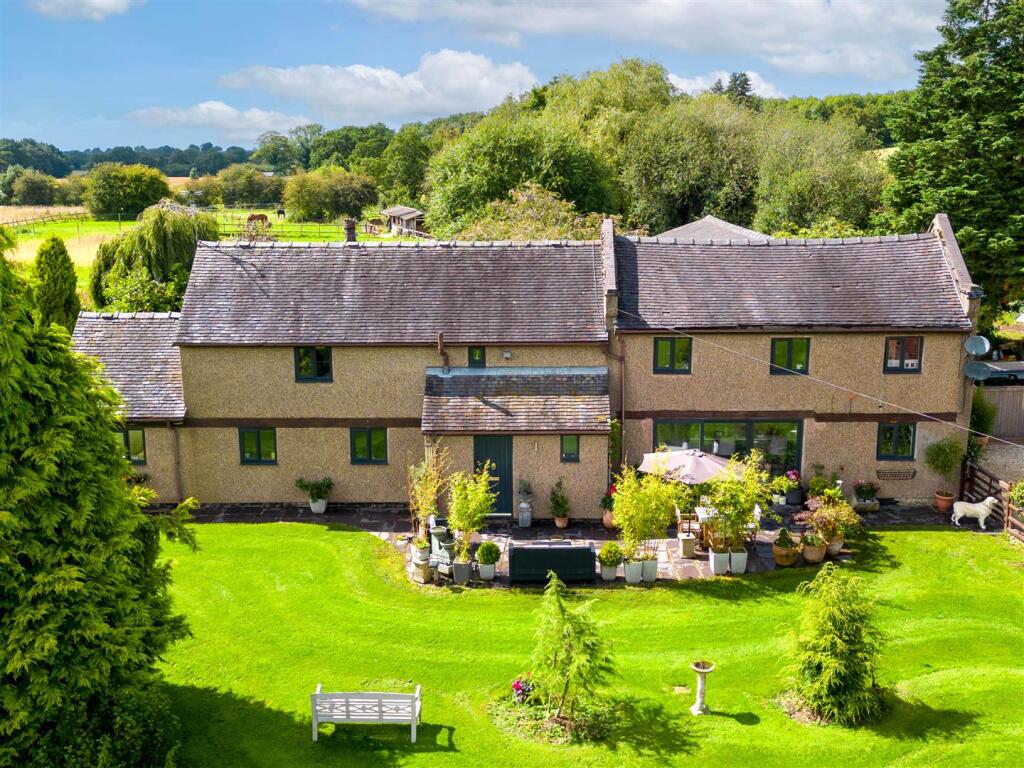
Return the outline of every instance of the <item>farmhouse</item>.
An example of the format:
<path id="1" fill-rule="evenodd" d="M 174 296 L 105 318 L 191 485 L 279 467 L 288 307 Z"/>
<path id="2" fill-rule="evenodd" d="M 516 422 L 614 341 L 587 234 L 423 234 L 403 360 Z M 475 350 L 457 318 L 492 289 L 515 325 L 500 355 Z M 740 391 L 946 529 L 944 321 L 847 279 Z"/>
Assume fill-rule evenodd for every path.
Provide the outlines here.
<path id="1" fill-rule="evenodd" d="M 816 464 L 849 480 L 877 479 L 883 496 L 908 500 L 929 497 L 938 482 L 923 466 L 923 448 L 951 431 L 927 416 L 968 424 L 971 390 L 963 374 L 963 340 L 973 326 L 976 296 L 947 219 L 941 213 L 924 234 L 812 241 L 767 239 L 762 236 L 637 238 L 616 236 L 609 220 L 596 241 L 512 243 L 200 243 L 181 314 L 82 314 L 73 337 L 79 350 L 98 356 L 125 400 L 126 450 L 165 502 L 192 495 L 207 503 L 301 502 L 295 479 L 331 476 L 333 503 L 403 503 L 406 471 L 439 439 L 447 446 L 456 470 L 487 460 L 495 464 L 500 512 L 509 514 L 518 480 L 531 482 L 544 517 L 548 490 L 562 477 L 576 517 L 598 517 L 609 474 L 608 447 L 614 419 L 619 420 L 627 463 L 660 445 L 698 447 L 723 456 L 761 448 L 776 470 L 798 468 L 807 476 Z"/>

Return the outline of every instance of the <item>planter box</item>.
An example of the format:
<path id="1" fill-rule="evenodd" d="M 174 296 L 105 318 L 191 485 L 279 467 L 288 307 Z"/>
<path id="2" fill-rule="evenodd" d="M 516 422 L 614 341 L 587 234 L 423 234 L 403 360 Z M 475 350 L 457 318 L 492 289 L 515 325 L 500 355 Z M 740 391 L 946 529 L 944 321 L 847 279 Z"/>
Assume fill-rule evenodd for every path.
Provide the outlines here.
<path id="1" fill-rule="evenodd" d="M 624 571 L 625 579 L 628 584 L 639 584 L 642 579 L 642 561 L 627 561 L 624 565 Z"/>
<path id="2" fill-rule="evenodd" d="M 613 581 L 617 579 L 618 566 L 609 566 L 601 565 L 600 571 L 602 580 L 607 581 Z"/>
<path id="3" fill-rule="evenodd" d="M 713 575 L 723 575 L 728 572 L 729 566 L 730 552 L 715 552 L 713 551 L 709 553 L 709 564 Z"/>
<path id="4" fill-rule="evenodd" d="M 867 499 L 857 499 L 853 505 L 854 510 L 859 513 L 863 513 L 878 512 L 880 505 L 877 499 L 865 500 Z"/>
<path id="5" fill-rule="evenodd" d="M 456 584 L 464 584 L 468 583 L 471 573 L 471 563 L 467 562 L 460 562 L 456 561 L 453 565 L 453 579 Z"/>
<path id="6" fill-rule="evenodd" d="M 322 514 L 325 512 L 327 505 L 327 499 L 321 499 L 319 500 L 310 500 L 309 503 L 311 511 L 315 514 Z"/>
<path id="7" fill-rule="evenodd" d="M 532 524 L 532 503 L 528 501 L 520 501 L 518 508 L 518 525 L 522 528 L 529 528 Z"/>
<path id="8" fill-rule="evenodd" d="M 748 556 L 748 552 L 744 549 L 740 551 L 729 551 L 729 565 L 731 572 L 735 575 L 742 574 L 746 572 Z"/>
<path id="9" fill-rule="evenodd" d="M 495 577 L 496 567 L 495 563 L 486 564 L 478 563 L 478 570 L 481 581 L 492 581 Z"/>
<path id="10" fill-rule="evenodd" d="M 643 582 L 652 583 L 656 581 L 657 578 L 658 560 L 643 560 L 641 563 L 641 577 Z"/>

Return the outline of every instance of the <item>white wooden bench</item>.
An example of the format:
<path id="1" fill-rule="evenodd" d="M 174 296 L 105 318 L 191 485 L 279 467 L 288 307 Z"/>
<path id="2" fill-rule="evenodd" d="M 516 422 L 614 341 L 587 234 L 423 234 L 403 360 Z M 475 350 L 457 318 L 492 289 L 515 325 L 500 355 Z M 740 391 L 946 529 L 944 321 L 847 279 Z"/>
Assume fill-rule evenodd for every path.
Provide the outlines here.
<path id="1" fill-rule="evenodd" d="M 326 723 L 410 724 L 411 728 L 411 742 L 416 743 L 416 730 L 421 714 L 421 686 L 417 685 L 415 694 L 364 692 L 322 692 L 322 685 L 318 684 L 316 692 L 311 695 L 312 719 L 312 741 L 318 741 L 318 724 Z"/>

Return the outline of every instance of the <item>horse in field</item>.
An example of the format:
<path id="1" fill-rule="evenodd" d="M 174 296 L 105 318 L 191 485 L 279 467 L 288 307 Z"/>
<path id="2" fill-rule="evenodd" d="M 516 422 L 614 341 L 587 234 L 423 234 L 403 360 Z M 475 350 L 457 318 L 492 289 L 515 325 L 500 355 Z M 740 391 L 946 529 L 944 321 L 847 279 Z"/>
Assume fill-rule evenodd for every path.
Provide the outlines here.
<path id="1" fill-rule="evenodd" d="M 269 229 L 272 225 L 268 216 L 262 213 L 253 213 L 248 216 L 246 220 L 246 228 L 250 230 L 257 226 Z"/>

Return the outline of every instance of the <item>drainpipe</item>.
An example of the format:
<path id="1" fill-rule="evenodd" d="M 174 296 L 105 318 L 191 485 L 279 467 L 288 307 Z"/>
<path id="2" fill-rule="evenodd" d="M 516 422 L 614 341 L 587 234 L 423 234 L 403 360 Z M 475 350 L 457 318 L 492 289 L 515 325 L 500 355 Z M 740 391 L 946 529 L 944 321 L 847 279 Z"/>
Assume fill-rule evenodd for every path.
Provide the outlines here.
<path id="1" fill-rule="evenodd" d="M 450 372 L 450 366 L 449 355 L 445 347 L 444 336 L 443 332 L 439 332 L 437 335 L 437 347 L 438 353 L 441 357 L 443 362 L 443 371 L 446 375 Z"/>
<path id="2" fill-rule="evenodd" d="M 618 362 L 620 370 L 620 408 L 619 412 L 620 428 L 620 442 L 622 442 L 620 460 L 625 463 L 625 419 L 624 417 L 626 409 L 625 400 L 625 359 L 624 348 L 617 333 L 613 335 L 619 342 L 617 346 L 622 350 L 622 354 L 616 354 L 611 351 L 611 335 L 608 343 L 603 351 L 605 356 Z"/>
<path id="3" fill-rule="evenodd" d="M 175 490 L 177 497 L 176 501 L 179 503 L 184 499 L 183 493 L 180 460 L 180 452 L 179 435 L 176 426 L 172 423 L 168 421 L 167 425 L 171 432 L 172 440 L 174 463 L 174 480 Z"/>

